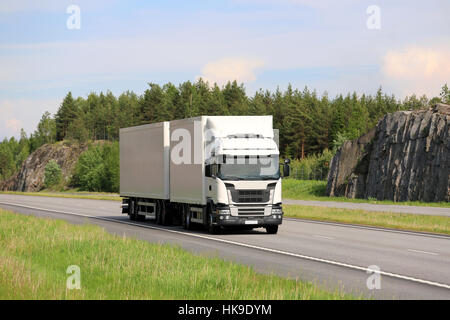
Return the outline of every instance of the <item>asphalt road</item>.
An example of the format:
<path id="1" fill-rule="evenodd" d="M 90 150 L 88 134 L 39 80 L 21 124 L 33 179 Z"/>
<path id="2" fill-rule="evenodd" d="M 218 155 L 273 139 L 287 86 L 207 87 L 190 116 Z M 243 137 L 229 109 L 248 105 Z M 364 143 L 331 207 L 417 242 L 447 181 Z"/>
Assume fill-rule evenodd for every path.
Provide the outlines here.
<path id="1" fill-rule="evenodd" d="M 450 299 L 450 237 L 426 235 L 410 232 L 389 231 L 375 228 L 362 228 L 337 224 L 300 221 L 288 219 L 284 221 L 277 235 L 267 235 L 263 229 L 239 232 L 235 231 L 213 236 L 201 230 L 185 232 L 181 227 L 160 227 L 151 221 L 139 222 L 130 222 L 127 216 L 120 214 L 120 203 L 111 201 L 24 196 L 0 194 L 0 207 L 25 214 L 62 219 L 74 223 L 92 223 L 103 227 L 111 233 L 135 237 L 147 241 L 176 244 L 190 251 L 224 258 L 233 261 L 253 266 L 259 272 L 276 274 L 288 277 L 312 281 L 325 288 L 332 289 L 340 288 L 347 292 L 368 297 L 388 299 Z M 381 274 L 381 289 L 368 290 L 366 283 L 369 276 L 367 272 L 368 266 L 379 266 Z"/>
<path id="2" fill-rule="evenodd" d="M 394 204 L 395 205 L 387 204 L 378 204 L 359 202 L 350 202 L 328 201 L 307 200 L 287 199 L 283 199 L 283 203 L 292 205 L 315 206 L 333 208 L 337 208 L 372 211 L 379 212 L 388 212 L 403 213 L 427 215 L 433 215 L 446 216 L 450 217 L 450 208 L 441 207 L 419 206 L 414 206 Z M 119 198 L 119 194 L 114 194 L 108 193 L 104 194 L 100 193 L 84 193 L 81 195 L 92 196 L 100 196 L 104 197 Z M 49 194 L 62 195 L 80 195 L 80 193 L 54 192 L 49 192 Z"/>

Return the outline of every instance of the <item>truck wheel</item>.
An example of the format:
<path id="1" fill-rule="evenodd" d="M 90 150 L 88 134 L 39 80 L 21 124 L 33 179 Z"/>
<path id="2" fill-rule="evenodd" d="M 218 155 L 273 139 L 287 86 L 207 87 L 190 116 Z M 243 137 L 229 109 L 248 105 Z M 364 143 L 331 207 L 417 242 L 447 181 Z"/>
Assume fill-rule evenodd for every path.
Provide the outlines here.
<path id="1" fill-rule="evenodd" d="M 213 218 L 212 214 L 208 214 L 208 229 L 209 233 L 214 234 L 218 234 L 220 231 L 220 226 L 217 226 L 213 224 Z"/>
<path id="2" fill-rule="evenodd" d="M 185 230 L 191 230 L 192 227 L 191 222 L 191 218 L 189 206 L 183 205 L 182 210 L 183 211 L 182 218 L 182 225 Z"/>
<path id="3" fill-rule="evenodd" d="M 161 201 L 157 200 L 156 203 L 156 222 L 158 225 L 162 225 L 162 208 Z"/>
<path id="4" fill-rule="evenodd" d="M 137 217 L 135 213 L 136 209 L 135 208 L 135 201 L 134 199 L 130 199 L 129 206 L 130 206 L 129 210 L 129 214 L 130 220 L 135 221 L 137 220 Z"/>
<path id="5" fill-rule="evenodd" d="M 271 225 L 266 227 L 266 232 L 269 234 L 277 234 L 278 230 L 278 225 Z"/>
<path id="6" fill-rule="evenodd" d="M 167 211 L 167 209 L 164 201 L 162 200 L 160 201 L 161 209 L 161 214 L 160 212 L 161 220 L 161 224 L 165 226 L 170 225 L 170 223 L 171 223 L 169 214 Z"/>

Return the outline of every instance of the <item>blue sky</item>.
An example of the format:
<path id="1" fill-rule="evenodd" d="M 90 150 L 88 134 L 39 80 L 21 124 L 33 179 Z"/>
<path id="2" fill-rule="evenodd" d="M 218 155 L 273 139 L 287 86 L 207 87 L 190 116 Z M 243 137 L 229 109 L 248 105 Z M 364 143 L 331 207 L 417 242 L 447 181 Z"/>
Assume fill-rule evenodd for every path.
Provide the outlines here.
<path id="1" fill-rule="evenodd" d="M 307 86 L 321 93 L 326 90 L 330 96 L 346 92 L 374 93 L 380 85 L 387 92 L 402 98 L 413 93 L 436 96 L 445 82 L 450 83 L 450 24 L 448 20 L 450 0 L 415 1 L 299 0 L 140 1 L 102 0 L 0 0 L 0 138 L 18 135 L 22 126 L 29 134 L 33 131 L 43 112 L 47 110 L 54 113 L 68 90 L 76 96 L 85 96 L 92 91 L 111 90 L 115 95 L 130 89 L 141 94 L 146 88 L 148 82 L 165 83 L 169 81 L 176 84 L 188 80 L 194 81 L 199 77 L 221 84 L 234 79 L 244 83 L 250 95 L 260 88 L 274 90 L 279 86 L 283 90 L 289 83 L 298 88 Z M 80 8 L 80 29 L 70 30 L 65 23 L 70 16 L 66 11 L 71 4 Z M 366 13 L 370 5 L 376 5 L 380 11 L 380 29 L 369 29 L 366 22 L 373 17 L 373 11 Z"/>

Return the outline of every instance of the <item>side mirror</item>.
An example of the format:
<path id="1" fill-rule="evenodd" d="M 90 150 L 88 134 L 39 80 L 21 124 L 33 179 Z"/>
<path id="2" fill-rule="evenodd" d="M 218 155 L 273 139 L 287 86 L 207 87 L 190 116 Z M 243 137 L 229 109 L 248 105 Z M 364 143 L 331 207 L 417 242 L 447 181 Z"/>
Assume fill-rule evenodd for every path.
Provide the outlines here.
<path id="1" fill-rule="evenodd" d="M 283 177 L 289 177 L 290 173 L 290 168 L 289 163 L 287 163 L 285 162 L 283 166 Z"/>
<path id="2" fill-rule="evenodd" d="M 211 170 L 212 172 L 211 167 L 211 165 L 206 165 L 205 168 L 205 176 L 208 177 L 212 177 L 212 173 Z"/>

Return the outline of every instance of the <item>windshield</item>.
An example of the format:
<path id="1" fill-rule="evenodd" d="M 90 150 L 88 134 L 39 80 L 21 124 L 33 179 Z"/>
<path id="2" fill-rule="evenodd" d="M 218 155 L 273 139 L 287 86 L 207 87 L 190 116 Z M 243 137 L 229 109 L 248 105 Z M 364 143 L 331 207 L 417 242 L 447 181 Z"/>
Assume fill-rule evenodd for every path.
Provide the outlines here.
<path id="1" fill-rule="evenodd" d="M 234 159 L 230 164 L 227 159 L 226 163 L 219 164 L 218 167 L 217 177 L 223 180 L 277 180 L 280 178 L 279 161 L 279 156 L 277 155 L 268 156 L 255 158 L 256 157 L 239 157 Z"/>

